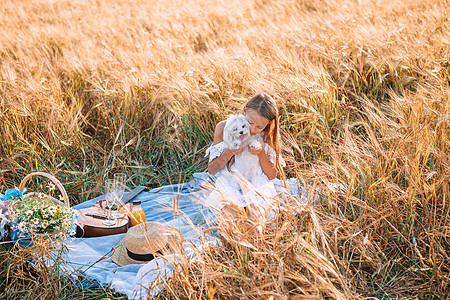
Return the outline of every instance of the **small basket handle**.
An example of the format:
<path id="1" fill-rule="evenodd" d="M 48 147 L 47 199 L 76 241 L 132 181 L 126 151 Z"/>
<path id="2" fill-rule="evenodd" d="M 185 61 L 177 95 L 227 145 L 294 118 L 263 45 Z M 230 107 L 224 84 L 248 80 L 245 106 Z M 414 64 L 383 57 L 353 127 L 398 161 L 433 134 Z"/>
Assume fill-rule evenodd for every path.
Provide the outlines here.
<path id="1" fill-rule="evenodd" d="M 59 180 L 55 177 L 47 173 L 43 172 L 35 172 L 28 174 L 21 182 L 19 186 L 19 192 L 22 192 L 25 187 L 26 184 L 31 177 L 36 176 L 42 176 L 47 178 L 51 181 L 57 186 L 61 193 L 64 201 L 64 205 L 69 208 L 70 206 L 69 199 L 67 193 L 65 189 Z"/>

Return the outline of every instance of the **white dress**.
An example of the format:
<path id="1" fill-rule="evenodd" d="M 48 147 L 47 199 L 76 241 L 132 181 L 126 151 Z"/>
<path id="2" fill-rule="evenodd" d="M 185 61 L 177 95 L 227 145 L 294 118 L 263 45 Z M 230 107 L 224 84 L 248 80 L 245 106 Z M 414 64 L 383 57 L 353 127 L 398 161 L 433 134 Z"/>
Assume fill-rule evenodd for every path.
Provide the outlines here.
<path id="1" fill-rule="evenodd" d="M 244 151 L 240 154 L 235 156 L 235 161 L 229 171 L 226 166 L 212 177 L 215 181 L 215 185 L 212 192 L 207 198 L 205 204 L 219 209 L 228 203 L 233 203 L 241 207 L 254 203 L 258 204 L 267 209 L 271 207 L 277 194 L 273 181 L 268 179 L 260 165 L 258 156 L 251 154 L 248 150 L 248 146 L 244 146 Z M 209 155 L 209 162 L 221 155 L 228 147 L 222 142 L 207 148 L 205 156 Z M 266 154 L 271 162 L 275 164 L 276 154 L 274 149 L 263 141 L 262 132 L 254 136 L 262 145 Z M 280 158 L 280 162 L 284 165 L 284 161 Z"/>

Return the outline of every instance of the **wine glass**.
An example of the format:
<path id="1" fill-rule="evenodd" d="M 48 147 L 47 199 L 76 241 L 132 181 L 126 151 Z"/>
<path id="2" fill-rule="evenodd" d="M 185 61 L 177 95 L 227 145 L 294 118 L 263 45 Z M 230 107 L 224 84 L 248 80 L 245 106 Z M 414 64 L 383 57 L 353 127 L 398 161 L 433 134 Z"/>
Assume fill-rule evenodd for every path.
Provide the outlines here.
<path id="1" fill-rule="evenodd" d="M 104 225 L 111 226 L 116 224 L 115 220 L 111 215 L 111 209 L 115 202 L 116 196 L 115 197 L 116 191 L 116 184 L 114 179 L 109 179 L 105 180 L 105 205 L 107 209 L 108 215 L 107 213 L 108 218 L 102 222 Z"/>
<path id="2" fill-rule="evenodd" d="M 120 218 L 124 217 L 124 214 L 118 212 L 123 203 L 122 202 L 121 200 L 123 196 L 125 189 L 126 185 L 126 181 L 127 175 L 124 173 L 116 173 L 114 174 L 114 178 L 116 185 L 116 200 L 117 212 L 112 215 L 116 218 Z"/>

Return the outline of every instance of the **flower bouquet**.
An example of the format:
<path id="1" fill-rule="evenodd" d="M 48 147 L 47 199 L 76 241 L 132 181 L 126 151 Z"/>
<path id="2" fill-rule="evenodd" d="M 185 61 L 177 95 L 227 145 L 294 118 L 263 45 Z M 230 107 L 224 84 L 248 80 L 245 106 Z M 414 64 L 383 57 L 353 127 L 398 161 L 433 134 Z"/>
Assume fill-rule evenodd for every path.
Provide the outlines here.
<path id="1" fill-rule="evenodd" d="M 70 208 L 66 191 L 60 182 L 54 177 L 46 173 L 37 172 L 27 175 L 21 183 L 19 188 L 8 190 L 6 194 L 2 195 L 3 201 L 7 201 L 9 206 L 8 217 L 8 224 L 12 231 L 12 240 L 32 240 L 37 238 L 42 239 L 44 238 L 53 240 L 62 239 L 75 235 L 78 216 L 78 212 Z M 51 196 L 41 192 L 24 194 L 25 190 L 24 185 L 31 177 L 38 175 L 46 177 L 50 180 L 47 185 L 49 193 L 53 193 L 57 187 L 61 193 L 60 198 L 64 203 Z"/>
<path id="2" fill-rule="evenodd" d="M 78 213 L 74 210 L 68 207 L 57 205 L 52 202 L 50 196 L 43 193 L 38 193 L 27 197 L 25 201 L 19 198 L 16 202 L 11 205 L 12 208 L 10 212 L 12 225 L 11 228 L 13 232 L 13 239 L 24 237 L 40 235 L 47 235 L 54 239 L 63 238 L 75 235 Z"/>

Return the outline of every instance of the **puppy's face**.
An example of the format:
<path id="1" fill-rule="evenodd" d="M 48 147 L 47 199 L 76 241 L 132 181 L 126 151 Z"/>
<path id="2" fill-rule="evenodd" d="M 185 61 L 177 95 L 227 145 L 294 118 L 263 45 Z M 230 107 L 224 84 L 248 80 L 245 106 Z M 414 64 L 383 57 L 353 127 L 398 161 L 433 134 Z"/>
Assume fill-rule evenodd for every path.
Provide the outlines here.
<path id="1" fill-rule="evenodd" d="M 226 128 L 227 127 L 229 127 L 229 133 L 234 137 L 232 138 L 238 139 L 242 141 L 244 140 L 250 136 L 250 127 L 244 115 L 237 115 L 235 116 L 230 116 L 227 120 Z"/>

